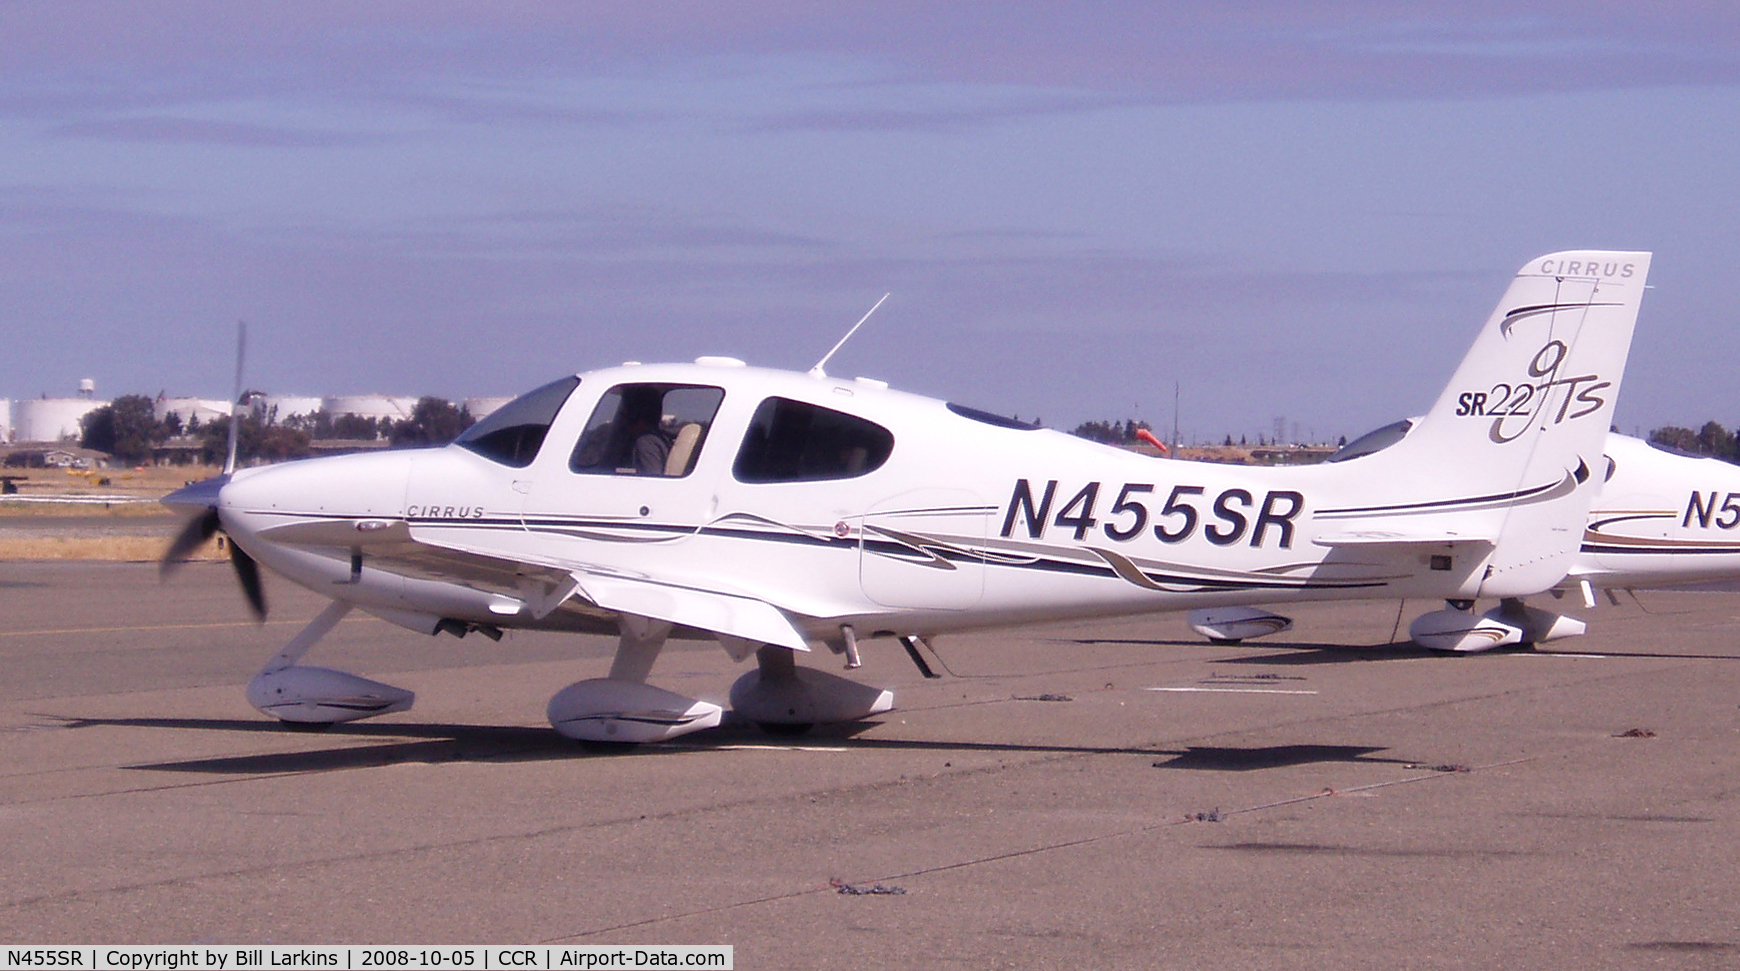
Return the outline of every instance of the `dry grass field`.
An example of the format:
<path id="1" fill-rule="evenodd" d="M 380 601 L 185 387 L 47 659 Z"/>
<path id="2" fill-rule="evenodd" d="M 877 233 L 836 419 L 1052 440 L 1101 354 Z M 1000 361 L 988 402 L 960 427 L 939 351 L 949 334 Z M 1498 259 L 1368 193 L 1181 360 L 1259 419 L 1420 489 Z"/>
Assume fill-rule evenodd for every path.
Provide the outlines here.
<path id="1" fill-rule="evenodd" d="M 156 500 L 187 483 L 216 475 L 219 470 L 207 467 L 150 468 L 130 469 L 78 470 L 22 469 L 17 494 L 0 497 L 0 560 L 73 560 L 152 561 L 161 557 L 181 520 Z M 196 554 L 196 558 L 215 558 L 223 555 L 215 542 Z"/>

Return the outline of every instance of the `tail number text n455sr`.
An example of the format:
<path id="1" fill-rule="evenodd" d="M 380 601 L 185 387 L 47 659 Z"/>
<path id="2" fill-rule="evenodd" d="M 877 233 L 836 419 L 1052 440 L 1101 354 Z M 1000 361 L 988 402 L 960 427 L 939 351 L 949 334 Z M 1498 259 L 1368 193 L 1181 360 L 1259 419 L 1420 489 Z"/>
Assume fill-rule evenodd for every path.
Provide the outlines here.
<path id="1" fill-rule="evenodd" d="M 1204 486 L 1174 485 L 1157 509 L 1150 508 L 1158 499 L 1155 483 L 1124 483 L 1102 516 L 1099 505 L 1102 493 L 1110 493 L 1097 481 L 1089 482 L 1059 505 L 1057 480 L 1048 480 L 1037 494 L 1030 480 L 1018 479 L 1005 511 L 1000 536 L 1011 538 L 1019 525 L 1028 539 L 1041 540 L 1050 528 L 1070 530 L 1075 541 L 1082 542 L 1096 529 L 1115 542 L 1130 542 L 1150 531 L 1161 543 L 1183 543 L 1199 532 L 1211 544 L 1228 547 L 1246 540 L 1252 548 L 1273 544 L 1280 548 L 1292 548 L 1295 518 L 1306 508 L 1302 492 L 1271 489 L 1259 501 L 1251 491 L 1237 487 L 1224 490 L 1210 499 Z"/>

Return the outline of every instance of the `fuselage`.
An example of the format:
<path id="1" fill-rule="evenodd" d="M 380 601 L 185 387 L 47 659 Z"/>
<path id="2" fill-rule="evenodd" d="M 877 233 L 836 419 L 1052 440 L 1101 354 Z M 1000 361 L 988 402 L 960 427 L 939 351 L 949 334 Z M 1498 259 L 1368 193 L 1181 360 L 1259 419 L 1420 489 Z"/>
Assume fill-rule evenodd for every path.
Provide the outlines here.
<path id="1" fill-rule="evenodd" d="M 220 494 L 224 527 L 257 560 L 300 584 L 420 629 L 444 618 L 491 625 L 612 629 L 611 614 L 562 589 L 563 571 L 726 593 L 774 604 L 811 637 L 851 622 L 862 632 L 929 633 L 1071 617 L 1183 609 L 1214 604 L 1348 598 L 1462 596 L 1478 585 L 1483 549 L 1338 547 L 1320 540 L 1356 527 L 1377 507 L 1393 520 L 1394 475 L 1374 467 L 1253 468 L 1155 459 L 860 381 L 765 370 L 714 360 L 688 365 L 625 366 L 557 381 L 510 405 L 446 448 L 310 460 L 239 472 Z M 624 433 L 624 411 L 637 393 L 661 395 L 664 449 L 686 449 L 678 467 L 653 473 L 604 454 Z"/>
<path id="2" fill-rule="evenodd" d="M 1589 517 L 1580 552 L 1569 575 L 1572 580 L 1586 579 L 1599 587 L 1638 588 L 1740 576 L 1740 466 L 1714 459 L 1666 451 L 1634 437 L 1610 434 L 1605 450 L 1611 466 Z"/>

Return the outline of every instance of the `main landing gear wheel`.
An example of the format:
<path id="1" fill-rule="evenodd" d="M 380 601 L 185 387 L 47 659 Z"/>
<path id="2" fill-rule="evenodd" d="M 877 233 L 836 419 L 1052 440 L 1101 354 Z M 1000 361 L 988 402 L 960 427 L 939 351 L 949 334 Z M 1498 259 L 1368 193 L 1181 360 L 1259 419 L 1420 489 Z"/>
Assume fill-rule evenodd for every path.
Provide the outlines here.
<path id="1" fill-rule="evenodd" d="M 734 682 L 730 692 L 731 707 L 738 716 L 754 724 L 770 736 L 793 737 L 809 732 L 816 724 L 850 722 L 893 709 L 893 693 L 811 668 L 797 667 L 793 651 L 783 647 L 764 645 L 756 651 L 757 667 Z"/>

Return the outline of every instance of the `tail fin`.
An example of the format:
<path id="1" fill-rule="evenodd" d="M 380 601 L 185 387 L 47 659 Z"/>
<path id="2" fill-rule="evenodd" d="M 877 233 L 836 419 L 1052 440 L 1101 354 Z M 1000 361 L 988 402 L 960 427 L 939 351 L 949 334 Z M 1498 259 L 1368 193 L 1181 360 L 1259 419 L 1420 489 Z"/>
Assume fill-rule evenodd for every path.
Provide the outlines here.
<path id="1" fill-rule="evenodd" d="M 1475 596 L 1517 596 L 1538 592 L 1561 580 L 1578 548 L 1587 513 L 1600 484 L 1602 447 L 1610 427 L 1652 254 L 1639 252 L 1575 251 L 1550 254 L 1530 261 L 1521 269 L 1436 403 L 1397 446 L 1370 457 L 1383 460 L 1368 466 L 1386 495 L 1433 496 L 1433 500 L 1338 510 L 1361 529 L 1406 526 L 1404 533 L 1430 532 L 1493 541 Z"/>

